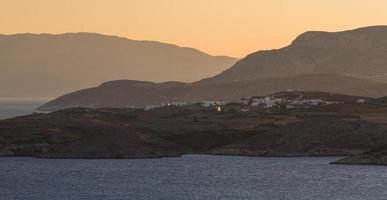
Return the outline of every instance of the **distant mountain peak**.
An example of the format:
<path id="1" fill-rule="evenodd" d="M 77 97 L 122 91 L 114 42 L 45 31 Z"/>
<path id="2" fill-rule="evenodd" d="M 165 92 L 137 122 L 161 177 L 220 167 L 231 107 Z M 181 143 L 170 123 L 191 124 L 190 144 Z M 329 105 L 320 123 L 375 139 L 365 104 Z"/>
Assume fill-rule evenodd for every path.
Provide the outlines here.
<path id="1" fill-rule="evenodd" d="M 289 46 L 279 49 L 260 51 L 251 54 L 238 62 L 226 71 L 206 80 L 213 83 L 217 82 L 238 81 L 301 75 L 306 74 L 324 73 L 348 75 L 379 82 L 387 82 L 387 58 L 384 53 L 387 52 L 387 26 L 374 26 L 336 32 L 308 31 L 298 36 Z"/>
<path id="2" fill-rule="evenodd" d="M 224 56 L 212 56 L 197 49 L 153 41 L 146 41 L 132 40 L 122 37 L 106 35 L 95 33 L 82 32 L 78 33 L 48 34 L 40 34 L 28 33 L 8 35 L 0 35 L 0 96 L 6 97 L 11 96 L 19 97 L 26 96 L 57 96 L 71 91 L 94 86 L 103 82 L 122 79 L 145 80 L 156 82 L 172 81 L 193 82 L 220 73 L 235 63 L 237 59 Z M 14 85 L 10 89 L 8 85 Z"/>
<path id="3" fill-rule="evenodd" d="M 373 37 L 379 37 L 383 35 L 383 34 L 387 34 L 387 26 L 373 26 L 365 27 L 349 30 L 333 32 L 321 31 L 307 31 L 300 35 L 292 42 L 291 46 L 293 45 L 297 46 L 298 45 L 323 45 L 329 43 L 337 42 L 338 39 L 342 39 L 344 43 L 347 42 L 347 43 L 354 42 L 357 40 L 361 40 L 366 38 L 369 39 Z"/>

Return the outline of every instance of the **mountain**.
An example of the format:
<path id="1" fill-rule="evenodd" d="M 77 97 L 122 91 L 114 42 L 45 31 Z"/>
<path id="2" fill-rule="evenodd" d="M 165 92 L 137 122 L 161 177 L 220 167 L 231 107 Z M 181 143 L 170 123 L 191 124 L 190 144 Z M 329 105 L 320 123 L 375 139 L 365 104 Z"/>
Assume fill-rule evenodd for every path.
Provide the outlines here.
<path id="1" fill-rule="evenodd" d="M 229 69 L 213 77 L 190 83 L 179 83 L 175 82 L 159 83 L 131 81 L 122 80 L 105 83 L 98 87 L 84 90 L 62 96 L 40 107 L 41 110 L 53 110 L 71 107 L 113 107 L 142 106 L 164 102 L 181 101 L 214 100 L 238 100 L 239 98 L 257 95 L 270 94 L 290 89 L 304 91 L 319 91 L 340 93 L 352 95 L 375 97 L 380 97 L 387 94 L 387 78 L 383 76 L 387 73 L 387 58 L 385 54 L 387 50 L 387 26 L 375 26 L 340 32 L 331 33 L 327 32 L 306 32 L 295 39 L 292 44 L 281 49 L 261 51 L 251 54 L 239 61 Z"/>
<path id="2" fill-rule="evenodd" d="M 322 91 L 361 96 L 379 97 L 383 94 L 387 94 L 387 84 L 379 83 L 342 75 L 320 74 L 315 74 L 311 75 L 304 75 L 280 78 L 263 79 L 244 81 L 207 85 L 199 82 L 190 84 L 177 82 L 171 82 L 159 83 L 123 80 L 113 81 L 104 83 L 97 87 L 78 91 L 64 95 L 39 107 L 38 109 L 44 111 L 56 110 L 73 107 L 87 107 L 91 108 L 108 107 L 132 107 L 130 106 L 142 107 L 148 105 L 154 105 L 162 103 L 182 101 L 219 100 L 233 101 L 238 100 L 242 97 L 248 97 L 256 95 L 268 95 L 285 90 L 310 91 Z"/>
<path id="3" fill-rule="evenodd" d="M 336 32 L 309 31 L 298 36 L 290 45 L 280 49 L 260 51 L 251 54 L 238 62 L 229 69 L 205 81 L 212 83 L 249 80 L 268 78 L 282 77 L 321 73 L 338 74 L 347 75 L 351 76 L 379 82 L 387 82 L 387 58 L 385 54 L 387 51 L 387 26 L 373 26 L 346 31 Z"/>
<path id="4" fill-rule="evenodd" d="M 214 75 L 228 68 L 236 62 L 235 58 L 220 56 L 212 56 L 192 48 L 185 48 L 174 45 L 150 41 L 138 41 L 112 36 L 90 33 L 67 33 L 58 35 L 48 34 L 30 34 L 0 35 L 0 97 L 48 97 L 57 96 L 72 91 L 94 86 L 107 80 L 125 79 L 146 80 L 157 82 L 166 81 L 179 81 L 190 82 Z"/>
<path id="5" fill-rule="evenodd" d="M 143 106 L 157 104 L 164 102 L 178 101 L 178 96 L 180 96 L 186 86 L 189 87 L 189 84 L 177 82 L 172 82 L 158 83 L 142 81 L 119 80 L 104 83 L 97 87 L 82 90 L 67 94 L 58 98 L 39 107 L 40 111 L 56 110 L 64 108 L 77 107 L 88 107 L 92 108 L 103 107 L 120 107 Z"/>

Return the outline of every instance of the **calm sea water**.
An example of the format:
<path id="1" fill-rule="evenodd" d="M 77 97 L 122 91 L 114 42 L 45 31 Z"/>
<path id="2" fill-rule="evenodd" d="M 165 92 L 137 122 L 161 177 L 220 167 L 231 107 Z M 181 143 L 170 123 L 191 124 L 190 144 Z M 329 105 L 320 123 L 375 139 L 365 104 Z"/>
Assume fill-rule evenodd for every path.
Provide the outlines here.
<path id="1" fill-rule="evenodd" d="M 349 200 L 383 200 L 387 198 L 387 167 L 377 166 L 355 166 L 329 165 L 328 163 L 339 158 L 264 158 L 221 156 L 188 155 L 179 158 L 125 160 L 57 160 L 25 158 L 0 158 L 0 199 L 37 199 L 41 200 L 64 199 L 88 199 L 92 200 L 105 199 L 235 199 L 256 199 L 301 200 L 322 199 Z"/>
<path id="2" fill-rule="evenodd" d="M 0 98 L 0 119 L 12 118 L 13 117 L 25 115 L 33 113 L 37 107 L 48 101 L 48 99 L 44 98 L 22 98 L 24 99 L 16 98 Z"/>

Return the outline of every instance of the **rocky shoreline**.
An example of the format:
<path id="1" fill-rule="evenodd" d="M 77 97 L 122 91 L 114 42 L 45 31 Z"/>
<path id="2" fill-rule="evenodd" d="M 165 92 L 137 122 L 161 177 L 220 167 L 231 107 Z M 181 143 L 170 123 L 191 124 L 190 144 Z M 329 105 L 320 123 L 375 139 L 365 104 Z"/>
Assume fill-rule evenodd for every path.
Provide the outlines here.
<path id="1" fill-rule="evenodd" d="M 370 151 L 369 151 L 359 154 L 357 154 L 344 158 L 332 163 L 333 164 L 339 164 L 358 165 L 387 165 L 387 146 L 383 146 Z"/>

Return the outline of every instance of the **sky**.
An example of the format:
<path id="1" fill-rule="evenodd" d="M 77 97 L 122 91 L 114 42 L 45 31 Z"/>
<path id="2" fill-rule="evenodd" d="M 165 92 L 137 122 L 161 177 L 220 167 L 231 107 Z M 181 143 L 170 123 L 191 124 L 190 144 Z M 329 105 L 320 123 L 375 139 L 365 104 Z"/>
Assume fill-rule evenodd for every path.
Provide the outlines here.
<path id="1" fill-rule="evenodd" d="M 336 31 L 352 29 L 365 26 L 378 25 L 387 25 L 387 0 L 374 0 L 370 1 L 360 0 L 224 0 L 0 0 L 0 34 L 31 33 L 95 32 L 104 34 L 120 36 L 138 40 L 152 40 L 196 48 L 212 55 L 226 55 L 241 58 L 248 54 L 258 50 L 279 48 L 287 45 L 298 35 L 309 30 Z"/>

